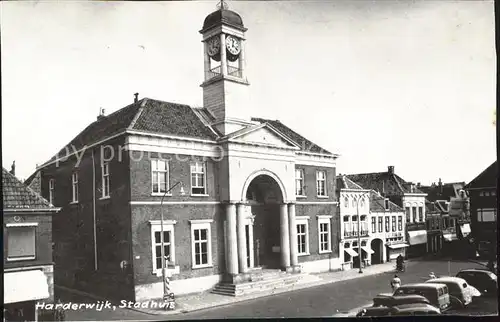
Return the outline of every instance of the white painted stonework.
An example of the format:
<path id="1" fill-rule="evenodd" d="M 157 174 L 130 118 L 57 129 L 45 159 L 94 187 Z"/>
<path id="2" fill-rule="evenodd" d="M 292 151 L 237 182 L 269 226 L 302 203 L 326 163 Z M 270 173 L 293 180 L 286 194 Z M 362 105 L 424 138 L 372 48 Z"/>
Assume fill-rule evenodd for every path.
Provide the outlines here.
<path id="1" fill-rule="evenodd" d="M 197 293 L 211 289 L 222 280 L 222 275 L 210 275 L 208 276 L 178 280 L 170 280 L 170 290 L 176 295 L 182 295 L 186 294 Z M 156 282 L 158 283 L 144 284 L 135 286 L 136 301 L 139 301 L 156 298 L 161 298 L 163 295 L 163 282 Z"/>
<path id="2" fill-rule="evenodd" d="M 425 199 L 427 195 L 428 194 L 405 194 L 402 199 L 402 202 L 403 208 L 408 207 L 423 207 L 423 222 L 427 221 L 426 220 L 426 214 Z M 413 222 L 413 216 L 410 217 L 410 222 Z M 418 220 L 418 214 L 417 216 L 417 222 Z"/>
<path id="3" fill-rule="evenodd" d="M 341 268 L 341 259 L 338 257 L 334 258 L 331 258 L 313 261 L 305 262 L 301 263 L 302 272 L 307 273 L 316 273 L 332 271 L 340 270 Z"/>

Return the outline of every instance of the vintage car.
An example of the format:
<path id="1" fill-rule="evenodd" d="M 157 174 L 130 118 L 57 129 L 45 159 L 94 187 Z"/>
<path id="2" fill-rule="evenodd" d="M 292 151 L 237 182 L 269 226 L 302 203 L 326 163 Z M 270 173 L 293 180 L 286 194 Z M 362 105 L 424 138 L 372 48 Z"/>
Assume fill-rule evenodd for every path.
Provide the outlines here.
<path id="1" fill-rule="evenodd" d="M 429 300 L 425 297 L 420 295 L 413 294 L 409 295 L 396 295 L 396 296 L 391 293 L 382 293 L 378 295 L 373 299 L 373 307 L 382 306 L 390 307 L 404 304 L 419 303 L 430 304 Z"/>
<path id="2" fill-rule="evenodd" d="M 395 296 L 408 295 L 419 295 L 424 297 L 428 300 L 430 304 L 438 308 L 442 311 L 447 310 L 451 308 L 448 288 L 445 284 L 431 283 L 417 283 L 413 284 L 406 284 L 401 286 L 395 290 L 394 294 Z"/>
<path id="3" fill-rule="evenodd" d="M 464 308 L 472 302 L 474 296 L 479 296 L 481 293 L 474 287 L 468 284 L 464 279 L 457 277 L 440 277 L 433 279 L 427 280 L 426 283 L 437 283 L 444 284 L 448 287 L 451 305 L 456 308 Z"/>
<path id="4" fill-rule="evenodd" d="M 471 285 L 477 289 L 485 296 L 497 297 L 498 292 L 497 275 L 485 269 L 465 269 L 458 272 L 455 276 L 465 280 L 470 285 Z"/>
<path id="5" fill-rule="evenodd" d="M 441 314 L 439 309 L 429 304 L 423 303 L 412 303 L 408 304 L 403 304 L 395 306 L 389 307 L 385 306 L 371 307 L 365 308 L 359 311 L 356 317 L 367 317 L 390 316 L 404 316 L 427 315 L 434 315 Z"/>

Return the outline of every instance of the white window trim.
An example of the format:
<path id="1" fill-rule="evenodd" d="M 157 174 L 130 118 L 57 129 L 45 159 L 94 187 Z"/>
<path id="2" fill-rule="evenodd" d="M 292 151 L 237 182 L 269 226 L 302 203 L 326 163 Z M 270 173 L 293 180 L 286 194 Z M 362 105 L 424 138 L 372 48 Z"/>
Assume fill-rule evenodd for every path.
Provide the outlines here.
<path id="1" fill-rule="evenodd" d="M 297 250 L 297 255 L 300 256 L 305 256 L 310 255 L 309 246 L 309 221 L 310 217 L 308 216 L 297 216 L 296 219 L 296 225 L 303 224 L 305 224 L 305 248 L 306 248 L 304 253 L 300 253 L 298 249 Z M 294 238 L 297 238 L 298 234 L 298 229 L 297 231 L 297 236 Z"/>
<path id="2" fill-rule="evenodd" d="M 327 178 L 327 174 L 325 170 L 317 170 L 316 173 L 316 196 L 319 198 L 328 198 L 327 185 L 326 186 Z M 322 181 L 324 185 L 324 195 L 320 195 L 319 193 L 318 184 L 321 180 Z M 319 179 L 319 173 L 324 173 L 324 177 L 323 179 Z"/>
<path id="3" fill-rule="evenodd" d="M 295 169 L 295 182 L 296 188 L 295 186 L 296 197 L 306 197 L 305 191 L 304 180 L 305 175 L 303 169 L 297 168 L 299 169 Z M 297 194 L 297 181 L 299 180 L 297 177 L 297 170 L 300 174 L 301 172 L 300 182 L 302 194 Z"/>
<path id="4" fill-rule="evenodd" d="M 70 203 L 78 203 L 79 201 L 79 193 L 78 188 L 79 188 L 78 184 L 79 180 L 78 175 L 78 171 L 77 173 L 76 171 L 72 173 L 72 202 Z"/>
<path id="5" fill-rule="evenodd" d="M 24 222 L 22 223 L 7 223 L 6 226 L 7 228 L 14 227 L 33 227 L 34 231 L 35 245 L 34 249 L 35 255 L 31 256 L 15 257 L 16 258 L 9 257 L 8 251 L 8 247 L 7 250 L 7 259 L 6 257 L 7 262 L 11 262 L 22 261 L 32 260 L 36 259 L 36 254 L 37 250 L 36 248 L 37 244 L 36 243 L 37 239 L 36 232 L 36 228 L 39 224 L 35 222 L 28 223 L 30 222 Z M 7 237 L 7 243 L 9 242 L 8 240 L 8 236 Z M 8 232 L 7 230 L 7 236 Z"/>
<path id="6" fill-rule="evenodd" d="M 189 176 L 191 190 L 190 192 L 191 196 L 208 196 L 207 185 L 207 171 L 206 162 L 202 161 L 196 161 L 190 163 L 190 178 Z M 192 174 L 193 176 L 192 166 L 200 163 L 202 164 L 204 180 L 203 179 L 204 187 L 203 185 L 204 193 L 199 194 L 195 193 L 193 193 L 193 188 L 203 188 L 200 186 L 193 186 L 192 183 Z M 199 173 L 201 172 L 197 172 L 195 173 Z"/>
<path id="7" fill-rule="evenodd" d="M 49 182 L 49 203 L 53 205 L 54 203 L 54 197 L 55 183 L 55 179 L 50 179 Z"/>
<path id="8" fill-rule="evenodd" d="M 318 226 L 318 248 L 319 254 L 330 253 L 332 252 L 331 241 L 331 230 L 332 232 L 331 224 L 331 220 L 332 216 L 323 215 L 319 215 L 317 216 Z M 327 237 L 328 235 L 327 242 L 327 250 L 321 250 L 321 224 L 327 224 L 328 229 L 327 232 Z"/>
<path id="9" fill-rule="evenodd" d="M 154 196 L 161 196 L 165 195 L 167 196 L 171 196 L 171 192 L 166 194 L 160 191 L 154 191 L 153 180 L 154 175 L 158 176 L 157 177 L 159 190 L 160 190 L 159 179 L 158 173 L 161 172 L 161 173 L 166 172 L 166 182 L 165 186 L 167 190 L 168 190 L 170 183 L 170 166 L 168 161 L 163 159 L 152 159 L 151 162 L 151 195 Z M 166 163 L 166 170 L 154 170 L 153 164 L 158 161 L 162 161 Z"/>
<path id="10" fill-rule="evenodd" d="M 150 229 L 151 233 L 151 252 L 152 274 L 158 276 L 162 276 L 162 268 L 155 268 L 156 262 L 155 249 L 156 245 L 155 240 L 155 232 L 161 232 L 161 220 L 150 220 L 149 223 L 151 227 Z M 163 223 L 163 232 L 170 231 L 171 240 L 170 244 L 171 254 L 170 262 L 173 262 L 175 265 L 175 231 L 174 226 L 177 222 L 174 220 L 164 220 Z M 179 267 L 177 264 L 174 268 L 170 268 L 166 267 L 166 271 L 170 274 L 179 274 Z"/>
<path id="11" fill-rule="evenodd" d="M 205 268 L 209 267 L 213 267 L 212 254 L 212 249 L 211 228 L 211 224 L 213 221 L 213 219 L 204 219 L 200 220 L 190 220 L 191 228 L 191 245 L 192 269 Z M 194 235 L 194 231 L 198 229 L 207 229 L 207 239 L 208 243 L 207 247 L 208 253 L 207 264 L 196 265 Z"/>
<path id="12" fill-rule="evenodd" d="M 109 169 L 109 164 L 110 163 L 106 162 L 101 165 L 101 181 L 102 195 L 101 199 L 111 198 L 110 197 L 110 188 Z M 108 186 L 108 193 L 106 196 L 105 191 L 106 191 L 105 186 L 105 178 L 107 178 Z M 104 170 L 106 167 L 107 165 L 107 173 L 105 174 Z"/>

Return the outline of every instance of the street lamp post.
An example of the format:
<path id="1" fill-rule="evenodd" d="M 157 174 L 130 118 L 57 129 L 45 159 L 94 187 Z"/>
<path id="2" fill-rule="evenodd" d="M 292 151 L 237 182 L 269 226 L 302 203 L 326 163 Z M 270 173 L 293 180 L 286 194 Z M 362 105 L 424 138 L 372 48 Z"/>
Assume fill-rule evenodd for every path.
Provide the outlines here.
<path id="1" fill-rule="evenodd" d="M 164 222 L 163 207 L 163 203 L 165 196 L 177 186 L 181 185 L 180 195 L 185 195 L 183 187 L 182 182 L 178 182 L 171 187 L 163 194 L 160 205 L 160 210 L 161 216 L 160 220 L 161 238 L 160 237 L 161 243 L 161 260 L 163 291 L 163 300 L 166 301 L 168 300 L 170 294 L 167 283 L 166 276 L 166 264 L 165 262 L 167 259 L 165 255 L 164 242 L 164 227 L 163 220 Z"/>
<path id="2" fill-rule="evenodd" d="M 359 201 L 364 198 L 365 195 L 370 193 L 370 191 L 369 191 L 360 195 L 359 199 L 356 200 L 356 207 L 357 213 L 358 227 L 357 231 L 358 235 L 358 248 L 359 268 L 359 273 L 363 273 L 362 266 L 362 258 L 361 239 L 361 235 L 360 230 L 361 222 L 359 212 Z"/>

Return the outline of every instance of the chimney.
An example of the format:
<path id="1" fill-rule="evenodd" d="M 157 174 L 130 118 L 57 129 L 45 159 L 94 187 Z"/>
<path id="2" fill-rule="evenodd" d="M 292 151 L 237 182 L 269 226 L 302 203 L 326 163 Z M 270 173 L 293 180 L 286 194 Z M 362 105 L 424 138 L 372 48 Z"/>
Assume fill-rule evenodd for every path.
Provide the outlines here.
<path id="1" fill-rule="evenodd" d="M 390 174 L 394 174 L 394 166 L 388 166 L 388 173 Z"/>
<path id="2" fill-rule="evenodd" d="M 440 177 L 438 183 L 439 189 L 439 193 L 442 194 L 443 192 L 443 188 L 441 179 Z"/>
<path id="3" fill-rule="evenodd" d="M 417 184 L 417 188 L 420 188 L 421 187 L 421 183 L 419 181 Z"/>
<path id="4" fill-rule="evenodd" d="M 137 103 L 138 101 L 138 97 L 139 93 L 135 93 L 134 96 L 135 96 L 134 101 L 134 103 Z"/>
<path id="5" fill-rule="evenodd" d="M 99 114 L 97 118 L 97 120 L 99 120 L 105 117 L 105 109 L 101 108 L 100 107 L 100 111 Z"/>
<path id="6" fill-rule="evenodd" d="M 15 161 L 13 161 L 13 164 L 12 162 L 10 173 L 15 176 Z"/>

